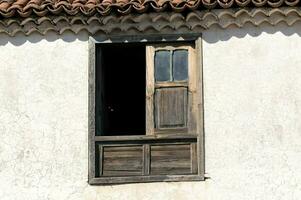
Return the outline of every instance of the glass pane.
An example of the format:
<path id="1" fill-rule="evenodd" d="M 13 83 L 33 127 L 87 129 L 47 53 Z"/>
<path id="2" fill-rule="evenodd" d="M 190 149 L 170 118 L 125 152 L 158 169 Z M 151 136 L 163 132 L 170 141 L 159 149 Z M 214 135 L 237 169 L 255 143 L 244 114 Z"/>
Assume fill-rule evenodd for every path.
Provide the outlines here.
<path id="1" fill-rule="evenodd" d="M 155 56 L 155 77 L 156 81 L 170 81 L 171 79 L 171 52 L 166 50 L 161 50 L 163 51 L 156 51 Z"/>
<path id="2" fill-rule="evenodd" d="M 175 50 L 173 53 L 173 78 L 176 82 L 177 81 L 187 80 L 188 76 L 188 51 L 186 50 Z"/>

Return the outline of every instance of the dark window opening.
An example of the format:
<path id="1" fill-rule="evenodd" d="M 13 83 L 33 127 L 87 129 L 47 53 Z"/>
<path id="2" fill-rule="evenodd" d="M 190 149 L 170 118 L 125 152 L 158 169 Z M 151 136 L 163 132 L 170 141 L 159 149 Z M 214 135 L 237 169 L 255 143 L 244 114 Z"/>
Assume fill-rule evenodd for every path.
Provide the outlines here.
<path id="1" fill-rule="evenodd" d="M 96 135 L 110 136 L 125 135 L 145 135 L 145 106 L 146 70 L 145 45 L 110 45 L 102 45 L 97 47 L 96 65 Z"/>

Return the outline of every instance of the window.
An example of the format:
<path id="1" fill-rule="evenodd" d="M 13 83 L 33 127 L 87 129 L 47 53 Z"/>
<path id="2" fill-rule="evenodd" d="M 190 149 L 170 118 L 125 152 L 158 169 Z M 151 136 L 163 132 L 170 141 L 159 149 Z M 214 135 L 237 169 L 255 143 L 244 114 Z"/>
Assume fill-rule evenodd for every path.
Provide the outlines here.
<path id="1" fill-rule="evenodd" d="M 92 43 L 90 52 L 89 95 L 89 184 L 112 184 L 136 182 L 169 181 L 191 181 L 204 179 L 202 103 L 201 68 L 198 63 L 199 57 L 196 52 L 200 47 L 198 39 L 196 43 L 162 43 L 153 45 L 148 43 L 98 44 Z"/>

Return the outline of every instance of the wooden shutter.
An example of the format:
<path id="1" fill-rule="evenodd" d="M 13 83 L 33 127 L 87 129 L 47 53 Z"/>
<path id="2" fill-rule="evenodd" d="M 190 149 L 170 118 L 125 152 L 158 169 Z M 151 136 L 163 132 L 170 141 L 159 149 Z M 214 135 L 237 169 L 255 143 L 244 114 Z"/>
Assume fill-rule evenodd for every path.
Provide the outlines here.
<path id="1" fill-rule="evenodd" d="M 166 134 L 196 134 L 196 124 L 195 117 L 197 108 L 195 103 L 196 95 L 195 55 L 194 48 L 191 46 L 186 46 L 177 45 L 173 46 L 147 46 L 146 50 L 147 56 L 147 73 L 146 106 L 146 119 L 147 135 Z"/>

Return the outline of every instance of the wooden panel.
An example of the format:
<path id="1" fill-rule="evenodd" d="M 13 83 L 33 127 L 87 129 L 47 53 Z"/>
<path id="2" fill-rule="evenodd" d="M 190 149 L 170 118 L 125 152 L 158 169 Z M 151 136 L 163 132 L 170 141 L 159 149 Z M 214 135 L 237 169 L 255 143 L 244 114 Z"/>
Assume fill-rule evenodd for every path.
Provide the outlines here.
<path id="1" fill-rule="evenodd" d="M 156 128 L 160 129 L 161 128 L 175 128 L 182 127 L 180 128 L 186 127 L 187 115 L 187 88 L 183 87 L 174 87 L 172 88 L 166 88 L 156 89 L 155 98 L 155 116 Z"/>
<path id="2" fill-rule="evenodd" d="M 143 151 L 142 146 L 104 146 L 103 149 L 103 163 L 102 168 L 103 172 L 102 173 L 103 176 L 119 176 L 138 175 L 142 175 L 143 167 Z"/>
<path id="3" fill-rule="evenodd" d="M 191 174 L 191 148 L 190 144 L 182 144 L 178 145 L 152 145 L 151 148 L 151 160 L 150 173 L 153 175 L 162 175 Z"/>

